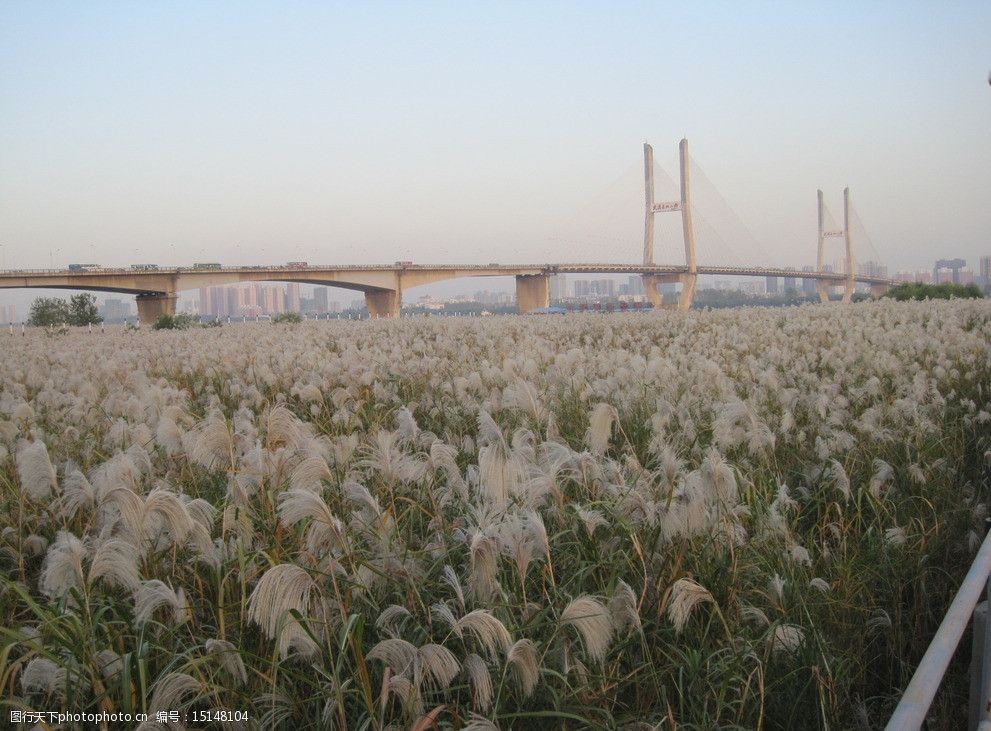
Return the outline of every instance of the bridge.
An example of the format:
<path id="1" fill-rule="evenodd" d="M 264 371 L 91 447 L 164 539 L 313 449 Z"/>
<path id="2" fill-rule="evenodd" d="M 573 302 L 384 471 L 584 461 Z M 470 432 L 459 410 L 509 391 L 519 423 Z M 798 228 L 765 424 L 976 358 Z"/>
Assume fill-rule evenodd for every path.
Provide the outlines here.
<path id="1" fill-rule="evenodd" d="M 779 267 L 701 265 L 697 264 L 687 140 L 682 140 L 679 147 L 680 165 L 680 199 L 658 202 L 654 196 L 653 150 L 649 144 L 644 144 L 645 196 L 644 247 L 643 264 L 572 263 L 460 265 L 418 265 L 402 262 L 391 265 L 315 265 L 125 268 L 99 268 L 82 271 L 58 270 L 30 270 L 0 271 L 0 288 L 45 288 L 100 291 L 135 295 L 140 323 L 152 324 L 163 314 L 175 314 L 179 292 L 197 288 L 260 281 L 294 282 L 338 287 L 363 292 L 369 314 L 373 317 L 398 316 L 405 289 L 462 277 L 514 276 L 518 310 L 524 314 L 550 305 L 549 280 L 554 274 L 617 274 L 642 275 L 646 295 L 655 308 L 664 307 L 658 284 L 680 284 L 676 309 L 690 309 L 699 275 L 757 276 L 815 280 L 821 301 L 828 302 L 830 287 L 842 286 L 842 302 L 850 302 L 856 282 L 868 284 L 873 294 L 880 295 L 892 282 L 886 278 L 856 273 L 850 227 L 850 189 L 844 191 L 844 228 L 828 228 L 822 194 L 819 190 L 817 266 L 811 271 Z M 676 212 L 681 214 L 685 261 L 677 264 L 654 264 L 654 216 Z M 844 271 L 833 272 L 825 265 L 824 252 L 825 239 L 832 237 L 844 238 Z"/>

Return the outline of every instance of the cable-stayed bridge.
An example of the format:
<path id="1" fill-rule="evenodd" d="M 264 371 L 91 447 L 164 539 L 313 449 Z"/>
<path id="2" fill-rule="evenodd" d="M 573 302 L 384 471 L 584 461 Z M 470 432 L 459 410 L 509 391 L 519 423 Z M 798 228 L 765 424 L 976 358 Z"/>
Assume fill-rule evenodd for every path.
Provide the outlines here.
<path id="1" fill-rule="evenodd" d="M 84 270 L 30 270 L 0 271 L 0 288 L 51 288 L 135 294 L 140 322 L 151 325 L 162 314 L 174 314 L 179 292 L 196 288 L 262 281 L 294 282 L 339 287 L 363 292 L 370 316 L 383 317 L 399 315 L 404 290 L 459 277 L 515 276 L 518 310 L 525 313 L 550 305 L 550 276 L 557 274 L 641 274 L 646 295 L 655 308 L 664 306 L 659 285 L 676 285 L 678 310 L 690 309 L 699 275 L 779 277 L 814 280 L 821 300 L 828 301 L 830 288 L 842 287 L 842 302 L 850 302 L 856 282 L 869 285 L 873 294 L 881 294 L 892 282 L 869 272 L 858 272 L 854 257 L 854 226 L 861 225 L 850 203 L 849 189 L 845 190 L 843 222 L 838 225 L 824 204 L 821 190 L 818 194 L 818 229 L 816 265 L 802 269 L 741 263 L 700 263 L 696 229 L 707 224 L 695 208 L 692 192 L 692 178 L 687 139 L 679 145 L 679 178 L 675 197 L 658 201 L 656 172 L 651 145 L 644 144 L 644 215 L 642 263 L 568 263 L 468 265 L 446 264 L 429 265 L 398 262 L 392 265 L 311 265 L 302 263 L 276 266 L 228 266 L 91 268 Z M 683 261 L 669 264 L 655 263 L 655 232 L 658 217 L 678 213 Z M 842 239 L 842 253 L 837 266 L 827 264 L 827 241 Z M 717 233 L 715 258 L 730 258 Z M 873 249 L 867 236 L 863 236 L 867 250 Z"/>

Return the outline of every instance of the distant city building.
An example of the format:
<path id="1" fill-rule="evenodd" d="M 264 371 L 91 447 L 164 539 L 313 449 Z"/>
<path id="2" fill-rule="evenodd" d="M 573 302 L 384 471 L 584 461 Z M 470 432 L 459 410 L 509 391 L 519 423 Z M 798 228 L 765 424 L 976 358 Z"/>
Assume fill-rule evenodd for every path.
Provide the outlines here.
<path id="1" fill-rule="evenodd" d="M 766 292 L 769 294 L 778 294 L 778 277 L 767 276 L 766 279 Z"/>
<path id="2" fill-rule="evenodd" d="M 331 311 L 328 305 L 328 288 L 323 286 L 318 286 L 314 288 L 313 296 L 314 310 L 318 313 L 325 313 Z M 340 307 L 338 303 L 337 311 L 339 311 Z"/>
<path id="3" fill-rule="evenodd" d="M 816 293 L 816 281 L 813 279 L 806 278 L 802 280 L 801 289 L 802 293 L 807 295 Z M 784 284 L 785 292 L 790 294 L 798 292 L 797 281 L 795 278 L 784 278 Z M 804 266 L 802 272 L 814 272 L 816 267 L 810 266 Z"/>
<path id="4" fill-rule="evenodd" d="M 107 298 L 99 309 L 100 316 L 108 323 L 122 321 L 132 316 L 132 310 L 131 303 L 122 299 L 112 298 Z"/>
<path id="5" fill-rule="evenodd" d="M 300 285 L 294 281 L 285 285 L 285 300 L 284 309 L 288 312 L 300 312 Z"/>
<path id="6" fill-rule="evenodd" d="M 986 255 L 979 258 L 979 266 L 980 284 L 986 291 L 991 290 L 991 255 Z"/>
<path id="7" fill-rule="evenodd" d="M 565 275 L 561 274 L 556 274 L 549 277 L 549 297 L 551 301 L 560 301 L 568 296 L 567 287 L 567 280 Z"/>
<path id="8" fill-rule="evenodd" d="M 868 276 L 873 277 L 884 278 L 888 278 L 888 271 L 887 266 L 873 261 L 867 261 L 862 263 L 857 264 L 857 273 L 863 276 Z"/>
<path id="9" fill-rule="evenodd" d="M 961 272 L 966 266 L 966 260 L 957 258 L 955 259 L 940 259 L 935 262 L 933 272 L 932 281 L 937 283 L 946 282 L 961 283 Z M 950 277 L 944 277 L 944 270 L 949 270 Z"/>

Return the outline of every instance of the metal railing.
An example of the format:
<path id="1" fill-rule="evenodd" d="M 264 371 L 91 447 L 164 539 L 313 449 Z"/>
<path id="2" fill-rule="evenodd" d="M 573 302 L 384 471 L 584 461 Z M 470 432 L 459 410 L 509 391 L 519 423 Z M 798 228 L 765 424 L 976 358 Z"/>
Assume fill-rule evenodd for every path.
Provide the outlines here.
<path id="1" fill-rule="evenodd" d="M 991 636 L 987 608 L 991 606 L 990 600 L 984 610 L 975 612 L 983 593 L 991 600 L 991 533 L 989 531 L 945 616 L 886 727 L 887 731 L 915 730 L 921 728 L 949 664 L 972 617 L 974 618 L 974 639 L 972 647 L 969 729 L 991 730 Z"/>

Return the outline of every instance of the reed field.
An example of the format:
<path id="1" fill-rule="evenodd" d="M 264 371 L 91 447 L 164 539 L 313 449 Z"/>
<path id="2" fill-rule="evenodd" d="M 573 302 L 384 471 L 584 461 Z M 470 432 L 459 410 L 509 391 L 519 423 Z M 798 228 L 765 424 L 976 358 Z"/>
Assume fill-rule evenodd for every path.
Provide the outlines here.
<path id="1" fill-rule="evenodd" d="M 991 461 L 991 302 L 954 300 L 671 313 L 250 324 L 176 331 L 133 331 L 3 334 L 0 354 L 0 675 L 3 723 L 22 710 L 148 714 L 139 728 L 355 729 L 545 729 L 876 728 L 884 725 L 984 537 Z M 932 728 L 959 728 L 966 715 L 968 637 L 932 710 Z M 155 721 L 172 710 L 180 722 Z"/>

